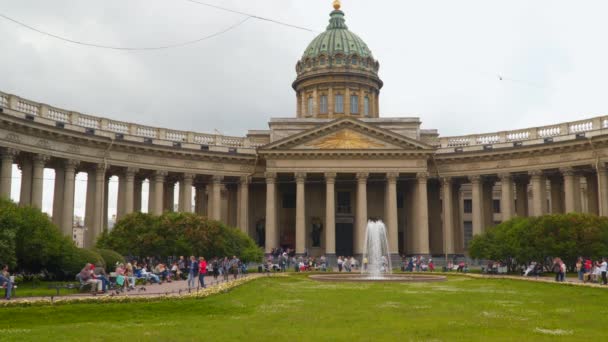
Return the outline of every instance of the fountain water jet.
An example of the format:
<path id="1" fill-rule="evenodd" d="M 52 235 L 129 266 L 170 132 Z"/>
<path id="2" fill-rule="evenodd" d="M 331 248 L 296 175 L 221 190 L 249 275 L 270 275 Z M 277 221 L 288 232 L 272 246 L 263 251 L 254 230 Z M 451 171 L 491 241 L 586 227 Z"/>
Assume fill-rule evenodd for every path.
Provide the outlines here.
<path id="1" fill-rule="evenodd" d="M 386 227 L 381 220 L 375 221 L 370 220 L 367 224 L 363 250 L 363 260 L 367 259 L 367 265 L 363 264 L 361 270 L 361 274 L 367 274 L 369 279 L 383 279 L 385 274 L 392 274 L 392 269 L 388 238 Z"/>

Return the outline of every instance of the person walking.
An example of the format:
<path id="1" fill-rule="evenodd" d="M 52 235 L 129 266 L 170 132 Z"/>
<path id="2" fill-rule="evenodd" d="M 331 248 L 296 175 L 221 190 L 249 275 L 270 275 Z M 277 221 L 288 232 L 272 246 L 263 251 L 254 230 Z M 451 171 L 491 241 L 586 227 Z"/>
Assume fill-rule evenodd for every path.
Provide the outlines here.
<path id="1" fill-rule="evenodd" d="M 555 281 L 558 282 L 560 281 L 561 266 L 559 262 L 559 258 L 554 258 L 552 267 L 552 271 L 555 275 Z"/>
<path id="2" fill-rule="evenodd" d="M 199 278 L 200 286 L 203 288 L 207 287 L 205 285 L 204 279 L 206 275 L 207 271 L 207 263 L 204 257 L 200 257 L 199 264 Z"/>
<path id="3" fill-rule="evenodd" d="M 11 281 L 10 276 L 8 265 L 4 265 L 0 273 L 0 287 L 6 286 L 5 287 L 5 299 L 10 301 L 11 297 L 12 289 L 13 285 Z"/>
<path id="4" fill-rule="evenodd" d="M 196 283 L 196 278 L 198 271 L 198 263 L 195 257 L 191 255 L 188 270 L 188 276 L 187 280 L 188 288 L 194 288 Z"/>
<path id="5" fill-rule="evenodd" d="M 600 265 L 600 269 L 602 282 L 603 285 L 607 285 L 608 283 L 607 275 L 608 267 L 608 263 L 606 258 L 602 258 L 602 261 Z"/>

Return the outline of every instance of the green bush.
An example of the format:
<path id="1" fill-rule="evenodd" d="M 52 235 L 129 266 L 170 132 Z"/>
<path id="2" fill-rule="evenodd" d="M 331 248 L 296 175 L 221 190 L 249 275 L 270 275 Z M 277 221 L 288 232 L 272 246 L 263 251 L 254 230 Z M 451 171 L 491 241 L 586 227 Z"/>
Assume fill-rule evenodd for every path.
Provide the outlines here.
<path id="1" fill-rule="evenodd" d="M 106 272 L 113 272 L 115 268 L 116 264 L 125 262 L 125 258 L 120 254 L 112 250 L 104 249 L 95 249 L 94 251 L 96 252 L 103 258 L 105 265 Z"/>
<path id="2" fill-rule="evenodd" d="M 608 255 L 608 218 L 587 214 L 572 213 L 570 214 L 547 215 L 539 217 L 516 218 L 502 223 L 473 238 L 469 247 L 469 254 L 474 258 L 481 259 L 500 260 L 508 264 L 513 271 L 517 265 L 528 264 L 532 261 L 542 262 L 548 268 L 553 257 L 560 257 L 571 268 L 575 264 L 577 257 L 582 256 L 596 259 L 600 257 Z"/>
<path id="3" fill-rule="evenodd" d="M 61 262 L 60 269 L 60 273 L 63 279 L 71 279 L 82 270 L 87 263 L 91 263 L 96 265 L 96 267 L 106 267 L 104 260 L 100 254 L 93 250 L 76 248 L 63 255 Z"/>
<path id="4" fill-rule="evenodd" d="M 185 255 L 205 256 L 206 258 L 237 255 L 245 261 L 257 262 L 263 258 L 263 252 L 252 239 L 235 228 L 229 227 L 220 222 L 212 220 L 190 213 L 166 213 L 160 216 L 140 213 L 134 213 L 117 222 L 111 232 L 106 233 L 98 240 L 97 247 L 111 249 L 123 255 L 132 256 L 152 256 L 163 257 Z"/>

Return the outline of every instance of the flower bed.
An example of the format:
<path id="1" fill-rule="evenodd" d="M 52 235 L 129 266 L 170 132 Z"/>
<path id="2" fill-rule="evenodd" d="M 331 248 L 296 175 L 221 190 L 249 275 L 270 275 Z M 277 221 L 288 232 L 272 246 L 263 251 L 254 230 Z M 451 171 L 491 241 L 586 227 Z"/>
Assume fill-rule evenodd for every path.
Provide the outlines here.
<path id="1" fill-rule="evenodd" d="M 4 301 L 0 303 L 0 307 L 22 307 L 71 304 L 111 303 L 124 303 L 147 302 L 152 302 L 168 300 L 202 299 L 214 295 L 228 292 L 232 289 L 258 278 L 257 276 L 249 276 L 242 278 L 217 285 L 203 289 L 196 290 L 189 293 L 168 295 L 121 296 L 117 296 L 65 297 L 56 298 L 52 297 L 27 300 Z"/>

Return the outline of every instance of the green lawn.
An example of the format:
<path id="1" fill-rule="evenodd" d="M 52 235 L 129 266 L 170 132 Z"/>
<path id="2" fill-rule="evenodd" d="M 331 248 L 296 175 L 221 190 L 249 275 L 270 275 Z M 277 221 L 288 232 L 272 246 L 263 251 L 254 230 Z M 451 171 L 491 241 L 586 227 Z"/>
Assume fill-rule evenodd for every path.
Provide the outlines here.
<path id="1" fill-rule="evenodd" d="M 75 284 L 75 282 L 39 282 L 37 283 L 28 282 L 24 283 L 17 283 L 17 289 L 13 292 L 13 297 L 17 298 L 24 297 L 47 296 L 56 296 L 58 291 L 54 288 L 49 288 L 49 286 L 61 285 L 70 284 Z M 70 294 L 78 293 L 80 291 L 77 289 L 71 289 L 61 288 L 59 293 L 63 296 Z M 4 290 L 2 290 L 2 295 L 4 295 Z"/>
<path id="2" fill-rule="evenodd" d="M 150 340 L 157 341 L 375 341 L 434 341 L 506 341 L 605 340 L 608 335 L 605 317 L 608 312 L 607 291 L 602 289 L 495 279 L 476 279 L 454 276 L 442 283 L 380 284 L 358 283 L 329 283 L 312 281 L 302 275 L 291 275 L 284 277 L 262 278 L 246 284 L 228 293 L 203 299 L 119 304 L 76 304 L 51 307 L 0 308 L 0 335 L 2 340 L 62 340 L 87 341 L 91 340 L 130 341 Z"/>

